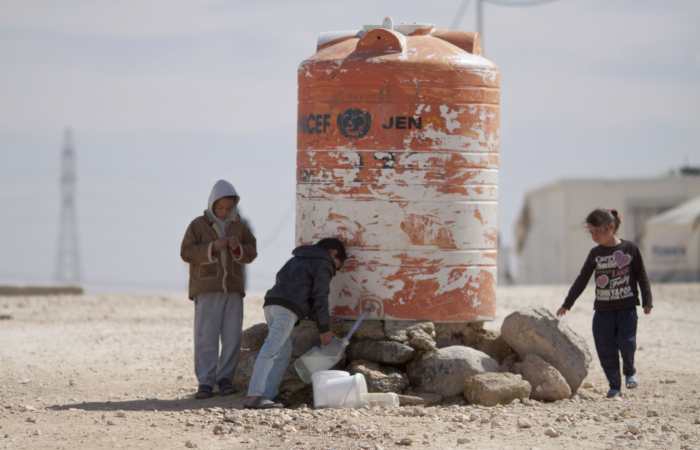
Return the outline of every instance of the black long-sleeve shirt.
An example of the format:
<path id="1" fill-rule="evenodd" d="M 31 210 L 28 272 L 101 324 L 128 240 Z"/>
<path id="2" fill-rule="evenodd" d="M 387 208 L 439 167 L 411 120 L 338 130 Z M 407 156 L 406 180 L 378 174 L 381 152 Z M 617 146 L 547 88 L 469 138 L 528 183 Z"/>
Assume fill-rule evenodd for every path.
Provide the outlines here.
<path id="1" fill-rule="evenodd" d="M 652 296 L 649 282 L 640 251 L 634 243 L 622 239 L 620 244 L 610 247 L 600 245 L 593 248 L 589 253 L 579 275 L 572 286 L 564 302 L 563 307 L 570 310 L 576 300 L 585 289 L 591 275 L 595 272 L 596 286 L 595 290 L 596 296 L 594 304 L 594 311 L 605 311 L 616 310 L 640 305 L 638 283 L 641 290 L 643 306 L 652 306 Z"/>

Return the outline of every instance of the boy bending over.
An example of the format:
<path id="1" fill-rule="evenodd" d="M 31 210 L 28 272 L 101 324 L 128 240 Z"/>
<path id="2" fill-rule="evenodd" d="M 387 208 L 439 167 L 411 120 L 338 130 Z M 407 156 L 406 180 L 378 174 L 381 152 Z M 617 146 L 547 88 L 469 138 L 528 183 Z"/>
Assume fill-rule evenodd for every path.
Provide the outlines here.
<path id="1" fill-rule="evenodd" d="M 333 238 L 324 238 L 316 244 L 297 247 L 292 253 L 294 257 L 290 259 L 276 275 L 276 284 L 265 294 L 264 313 L 269 329 L 268 335 L 255 363 L 244 408 L 249 409 L 259 409 L 282 408 L 283 404 L 272 401 L 277 394 L 282 378 L 291 358 L 292 346 L 290 335 L 295 325 L 308 316 L 315 319 L 322 343 L 328 346 L 333 336 L 330 327 L 328 297 L 331 279 L 341 267 L 346 258 L 345 248 L 340 240 Z"/>

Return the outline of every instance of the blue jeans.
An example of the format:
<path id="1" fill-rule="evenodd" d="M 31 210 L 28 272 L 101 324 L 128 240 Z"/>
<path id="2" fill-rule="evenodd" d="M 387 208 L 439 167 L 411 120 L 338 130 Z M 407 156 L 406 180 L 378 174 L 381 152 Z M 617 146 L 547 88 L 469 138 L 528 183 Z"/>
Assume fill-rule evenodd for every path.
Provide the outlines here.
<path id="1" fill-rule="evenodd" d="M 625 376 L 633 376 L 636 372 L 634 365 L 634 356 L 636 349 L 636 334 L 638 317 L 636 307 L 610 311 L 596 311 L 593 320 L 593 334 L 597 353 L 602 367 L 609 382 L 609 388 L 620 391 L 621 385 L 620 367 L 619 360 L 621 355 L 623 364 L 623 372 Z"/>
<path id="2" fill-rule="evenodd" d="M 276 396 L 283 377 L 291 359 L 292 347 L 290 335 L 298 318 L 293 312 L 279 305 L 269 305 L 264 308 L 264 313 L 269 329 L 268 335 L 257 357 L 250 382 L 247 396 L 261 396 L 267 399 L 272 399 Z"/>

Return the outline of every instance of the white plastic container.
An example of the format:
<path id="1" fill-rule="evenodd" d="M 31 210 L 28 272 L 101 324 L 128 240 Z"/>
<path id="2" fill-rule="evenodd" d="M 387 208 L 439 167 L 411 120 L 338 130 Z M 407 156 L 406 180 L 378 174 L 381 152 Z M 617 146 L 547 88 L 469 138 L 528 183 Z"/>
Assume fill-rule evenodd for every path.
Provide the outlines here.
<path id="1" fill-rule="evenodd" d="M 326 397 L 329 408 L 359 408 L 363 406 L 362 399 L 362 394 L 367 394 L 367 387 L 365 379 L 362 374 L 356 374 L 352 376 L 333 379 L 328 379 L 326 383 Z"/>
<path id="2" fill-rule="evenodd" d="M 330 344 L 322 348 L 314 347 L 295 361 L 294 366 L 297 373 L 302 380 L 308 384 L 312 382 L 312 375 L 317 372 L 322 371 L 326 371 L 339 362 L 343 355 L 348 344 L 346 339 L 333 338 Z"/>
<path id="3" fill-rule="evenodd" d="M 313 389 L 314 403 L 315 408 L 318 408 L 328 406 L 327 397 L 327 380 L 333 379 L 350 377 L 350 373 L 343 371 L 320 371 L 312 374 L 311 376 Z"/>
<path id="4" fill-rule="evenodd" d="M 395 393 L 368 393 L 366 394 L 361 394 L 361 398 L 363 406 L 372 404 L 370 402 L 377 402 L 377 406 L 384 407 L 398 407 L 400 404 L 398 395 Z"/>

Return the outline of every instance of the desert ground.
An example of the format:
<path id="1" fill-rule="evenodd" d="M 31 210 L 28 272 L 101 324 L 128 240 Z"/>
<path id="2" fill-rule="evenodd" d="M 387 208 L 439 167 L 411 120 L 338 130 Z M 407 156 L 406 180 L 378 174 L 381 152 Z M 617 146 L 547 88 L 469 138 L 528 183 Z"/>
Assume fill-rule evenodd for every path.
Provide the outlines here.
<path id="1" fill-rule="evenodd" d="M 654 308 L 650 316 L 640 315 L 636 364 L 641 385 L 635 390 L 623 390 L 623 398 L 604 400 L 607 384 L 597 359 L 590 330 L 592 318 L 592 288 L 587 290 L 563 320 L 587 340 L 593 359 L 583 397 L 551 403 L 515 404 L 490 408 L 460 404 L 425 407 L 317 410 L 301 407 L 257 413 L 242 409 L 244 393 L 204 400 L 193 399 L 197 384 L 194 374 L 192 340 L 193 304 L 183 295 L 107 295 L 0 297 L 0 449 L 170 448 L 237 449 L 279 448 L 288 449 L 384 449 L 408 446 L 415 448 L 504 449 L 612 449 L 616 448 L 665 449 L 700 449 L 700 284 L 653 285 Z M 568 288 L 564 286 L 499 287 L 497 317 L 484 328 L 499 330 L 505 316 L 527 305 L 544 304 L 552 313 L 560 306 Z M 244 328 L 263 321 L 262 296 L 249 294 L 245 301 Z M 230 434 L 216 435 L 214 429 L 222 424 L 232 429 Z"/>

